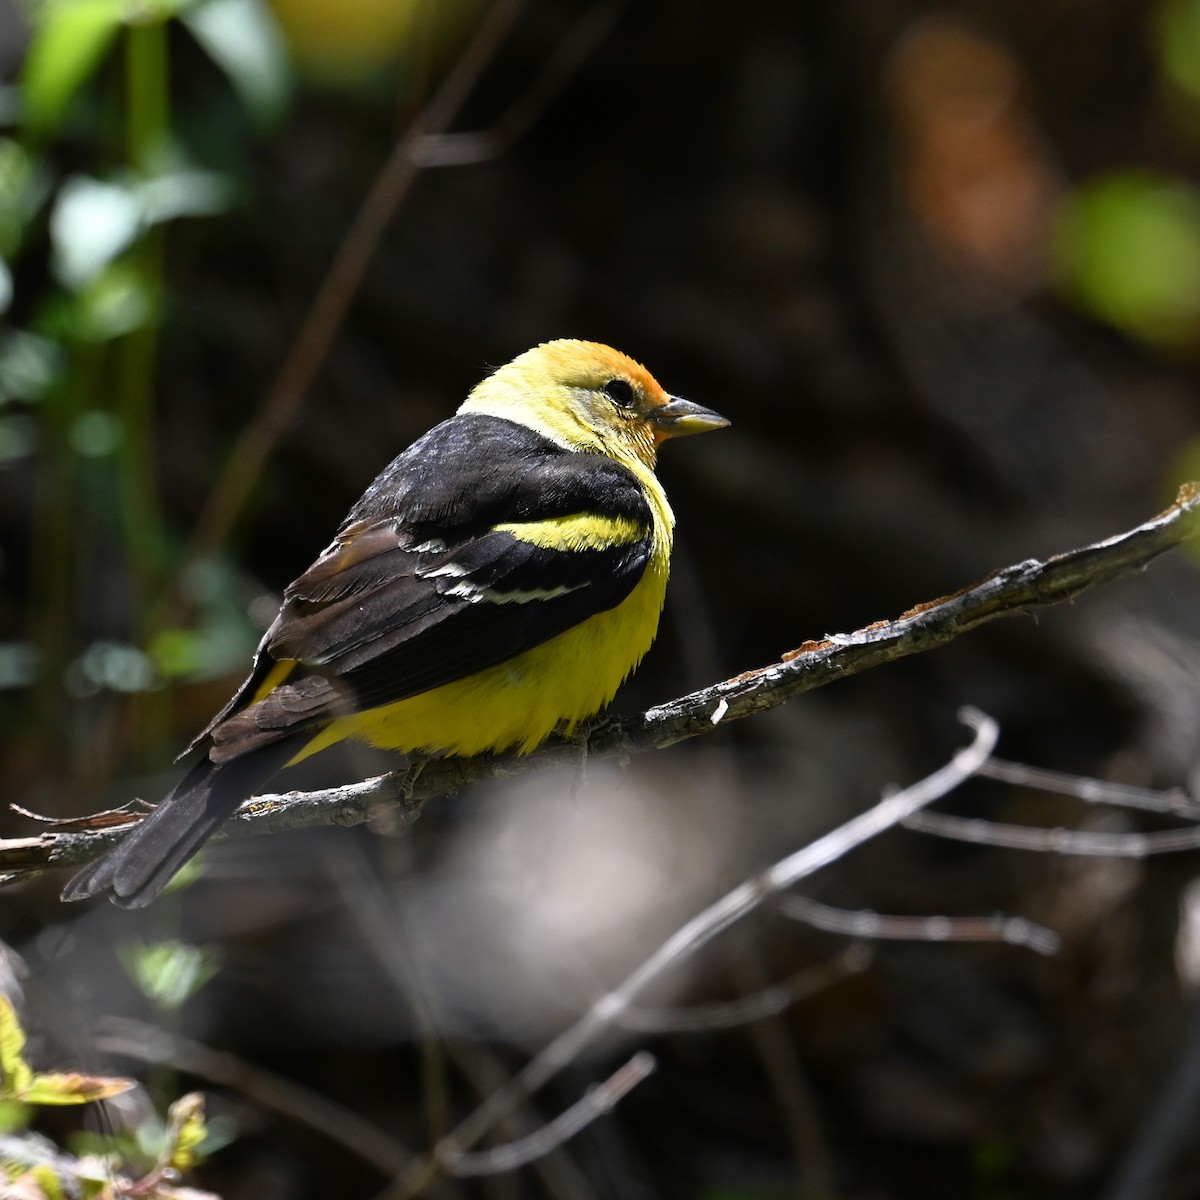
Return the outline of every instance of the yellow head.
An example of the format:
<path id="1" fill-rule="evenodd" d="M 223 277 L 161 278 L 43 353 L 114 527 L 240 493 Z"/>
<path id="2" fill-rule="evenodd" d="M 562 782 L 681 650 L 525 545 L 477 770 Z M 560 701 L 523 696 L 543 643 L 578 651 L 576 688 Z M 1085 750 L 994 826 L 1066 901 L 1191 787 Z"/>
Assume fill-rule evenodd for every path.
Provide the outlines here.
<path id="1" fill-rule="evenodd" d="M 620 352 L 600 343 L 564 339 L 544 343 L 516 357 L 477 385 L 459 411 L 463 413 L 483 413 L 523 423 L 560 444 L 575 450 L 598 452 L 628 464 L 633 459 L 653 469 L 658 445 L 666 438 L 724 427 L 730 423 L 712 410 L 668 394 L 643 366 Z"/>

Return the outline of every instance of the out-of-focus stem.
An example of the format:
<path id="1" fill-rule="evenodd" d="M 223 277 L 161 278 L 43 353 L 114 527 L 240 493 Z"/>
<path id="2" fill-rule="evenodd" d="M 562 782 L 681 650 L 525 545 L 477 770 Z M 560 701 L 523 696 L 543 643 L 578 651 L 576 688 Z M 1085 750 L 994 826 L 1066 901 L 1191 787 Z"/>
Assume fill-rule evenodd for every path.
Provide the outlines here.
<path id="1" fill-rule="evenodd" d="M 156 468 L 156 380 L 164 287 L 164 228 L 160 225 L 148 229 L 130 255 L 148 312 L 146 321 L 119 341 L 116 364 L 117 406 L 122 435 L 116 463 L 122 537 L 135 639 L 144 644 L 153 631 L 148 600 L 159 592 L 165 569 L 166 534 L 163 523 Z M 170 110 L 167 23 L 159 16 L 127 28 L 125 50 L 127 155 L 133 169 L 144 176 L 152 174 L 162 159 L 168 138 Z M 138 697 L 139 746 L 149 762 L 154 760 L 167 731 L 164 705 Z"/>
<path id="2" fill-rule="evenodd" d="M 33 525 L 29 627 L 29 634 L 38 651 L 40 665 L 36 684 L 36 707 L 45 733 L 62 729 L 58 717 L 62 702 L 63 675 L 69 653 L 68 630 L 73 622 L 72 599 L 78 574 L 76 523 L 78 507 L 78 464 L 69 440 L 70 429 L 83 406 L 85 397 L 94 390 L 103 365 L 104 347 L 84 342 L 78 346 L 73 367 L 61 394 L 48 398 L 43 426 L 39 478 Z"/>

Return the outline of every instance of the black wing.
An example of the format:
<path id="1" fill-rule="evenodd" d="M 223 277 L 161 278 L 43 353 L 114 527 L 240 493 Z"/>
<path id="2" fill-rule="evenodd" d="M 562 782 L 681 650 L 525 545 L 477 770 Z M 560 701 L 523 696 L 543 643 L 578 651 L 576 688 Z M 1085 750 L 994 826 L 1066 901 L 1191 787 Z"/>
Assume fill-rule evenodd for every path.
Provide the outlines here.
<path id="1" fill-rule="evenodd" d="M 203 733 L 214 737 L 213 759 L 221 761 L 342 712 L 383 705 L 459 679 L 515 656 L 620 603 L 636 587 L 650 555 L 653 524 L 648 504 L 633 473 L 605 456 L 567 451 L 523 426 L 489 416 L 458 416 L 432 430 L 389 466 L 355 505 L 332 545 L 285 592 L 284 606 L 259 648 L 251 678 Z M 578 536 L 599 517 L 615 521 L 624 540 L 604 546 Z M 287 679 L 256 703 L 249 703 L 281 659 L 297 663 Z M 500 524 L 518 526 L 517 532 L 495 529 Z M 530 524 L 544 523 L 536 533 L 530 541 Z"/>

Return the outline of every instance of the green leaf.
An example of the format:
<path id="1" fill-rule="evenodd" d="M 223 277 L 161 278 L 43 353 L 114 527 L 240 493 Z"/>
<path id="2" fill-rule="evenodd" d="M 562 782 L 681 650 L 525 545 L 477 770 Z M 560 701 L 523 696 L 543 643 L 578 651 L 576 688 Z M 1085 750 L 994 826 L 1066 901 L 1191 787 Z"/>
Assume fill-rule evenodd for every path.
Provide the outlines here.
<path id="1" fill-rule="evenodd" d="M 100 459 L 110 456 L 118 450 L 123 439 L 123 428 L 120 418 L 114 413 L 100 409 L 91 409 L 79 415 L 73 422 L 68 431 L 68 440 L 72 449 L 82 457 Z M 125 690 L 144 690 L 146 685 Z"/>
<path id="2" fill-rule="evenodd" d="M 132 943 L 122 946 L 119 952 L 122 963 L 137 986 L 159 1008 L 170 1011 L 178 1009 L 208 982 L 219 968 L 219 957 L 216 952 L 181 942 L 171 940 L 155 944 Z"/>
<path id="3" fill-rule="evenodd" d="M 15 1009 L 7 997 L 0 995 L 0 1076 L 0 1094 L 7 1098 L 18 1098 L 32 1079 L 32 1071 L 23 1056 L 26 1039 Z"/>
<path id="4" fill-rule="evenodd" d="M 46 1200 L 64 1200 L 64 1194 L 61 1181 L 54 1168 L 48 1164 L 37 1164 L 30 1168 L 28 1176 L 39 1188 Z"/>
<path id="5" fill-rule="evenodd" d="M 1141 170 L 1111 173 L 1083 185 L 1065 207 L 1058 225 L 1055 250 L 1061 280 L 1082 308 L 1134 337 L 1170 349 L 1184 348 L 1200 340 L 1200 191 L 1188 182 L 1166 175 Z"/>
<path id="6" fill-rule="evenodd" d="M 1 1094 L 4 1100 L 25 1104 L 56 1105 L 80 1104 L 121 1094 L 135 1086 L 135 1081 L 123 1078 L 90 1076 L 79 1073 L 51 1072 L 34 1074 L 22 1055 L 26 1039 L 15 1010 L 7 998 L 0 994 L 0 1071 L 3 1075 Z"/>
<path id="7" fill-rule="evenodd" d="M 135 264 L 123 259 L 110 265 L 78 293 L 74 314 L 74 336 L 84 341 L 99 343 L 111 340 L 151 323 L 158 315 L 155 297 L 148 286 L 144 274 Z"/>
<path id="8" fill-rule="evenodd" d="M 37 649 L 30 641 L 0 641 L 0 690 L 23 688 L 30 686 L 38 677 L 39 658 Z"/>
<path id="9" fill-rule="evenodd" d="M 0 468 L 25 459 L 32 455 L 38 445 L 38 428 L 33 418 L 27 414 L 19 413 L 9 416 L 0 416 Z M 5 674 L 0 667 L 0 679 Z"/>
<path id="10" fill-rule="evenodd" d="M 9 1135 L 25 1130 L 30 1123 L 30 1109 L 28 1105 L 14 1099 L 0 1099 L 0 1136 Z"/>
<path id="11" fill-rule="evenodd" d="M 260 0 L 208 0 L 183 13 L 181 20 L 213 61 L 225 74 L 249 113 L 261 127 L 270 128 L 282 118 L 292 91 L 293 80 L 285 44 L 270 8 Z"/>
<path id="12" fill-rule="evenodd" d="M 1168 0 L 1160 5 L 1156 14 L 1155 29 L 1163 71 L 1167 78 L 1194 100 L 1200 100 L 1200 0 Z"/>
<path id="13" fill-rule="evenodd" d="M 50 231 L 53 254 L 53 268 L 58 279 L 69 289 L 78 290 L 99 275 L 101 271 L 135 240 L 142 228 L 144 206 L 133 188 L 119 183 L 107 182 L 84 176 L 75 176 L 66 180 L 59 191 L 50 218 Z"/>
<path id="14" fill-rule="evenodd" d="M 146 226 L 150 226 L 183 217 L 216 215 L 229 209 L 234 199 L 235 189 L 227 176 L 211 171 L 182 167 L 159 173 L 138 182 L 132 187 L 132 193 L 140 203 L 142 220 Z"/>
<path id="15" fill-rule="evenodd" d="M 181 628 L 160 630 L 153 636 L 147 648 L 147 652 L 158 673 L 167 678 L 187 677 L 196 671 L 203 661 L 204 637 L 199 631 Z"/>
<path id="16" fill-rule="evenodd" d="M 26 56 L 22 80 L 25 125 L 38 132 L 51 132 L 59 122 L 69 102 L 95 71 L 109 48 L 123 22 L 125 5 L 123 0 L 47 0 L 35 15 L 33 36 Z"/>
<path id="17" fill-rule="evenodd" d="M 102 690 L 127 693 L 148 691 L 156 682 L 152 664 L 146 655 L 135 646 L 102 638 L 91 643 L 80 656 L 69 664 L 65 673 L 67 685 L 73 694 L 93 695 Z"/>
<path id="18" fill-rule="evenodd" d="M 69 290 L 78 291 L 92 282 L 152 226 L 182 217 L 213 215 L 227 210 L 233 202 L 234 190 L 227 176 L 182 166 L 148 176 L 128 175 L 114 181 L 79 175 L 68 178 L 58 191 L 50 217 L 52 264 L 56 277 Z"/>
<path id="19" fill-rule="evenodd" d="M 50 388 L 64 373 L 65 357 L 61 345 L 52 339 L 27 331 L 10 328 L 0 333 L 0 406 L 14 400 L 30 403 L 42 399 Z"/>
<path id="20" fill-rule="evenodd" d="M 21 242 L 26 228 L 44 197 L 45 182 L 39 178 L 34 161 L 26 149 L 13 138 L 0 138 L 0 253 L 11 259 Z"/>

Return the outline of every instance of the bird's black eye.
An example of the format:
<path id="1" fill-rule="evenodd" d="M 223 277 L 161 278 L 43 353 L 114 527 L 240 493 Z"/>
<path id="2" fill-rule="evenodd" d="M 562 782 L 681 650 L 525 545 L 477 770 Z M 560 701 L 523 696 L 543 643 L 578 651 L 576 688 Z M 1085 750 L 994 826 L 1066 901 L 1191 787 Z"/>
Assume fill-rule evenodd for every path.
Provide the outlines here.
<path id="1" fill-rule="evenodd" d="M 635 395 L 633 387 L 627 380 L 620 378 L 614 378 L 604 384 L 603 391 L 614 404 L 621 408 L 631 408 L 635 400 Z"/>

